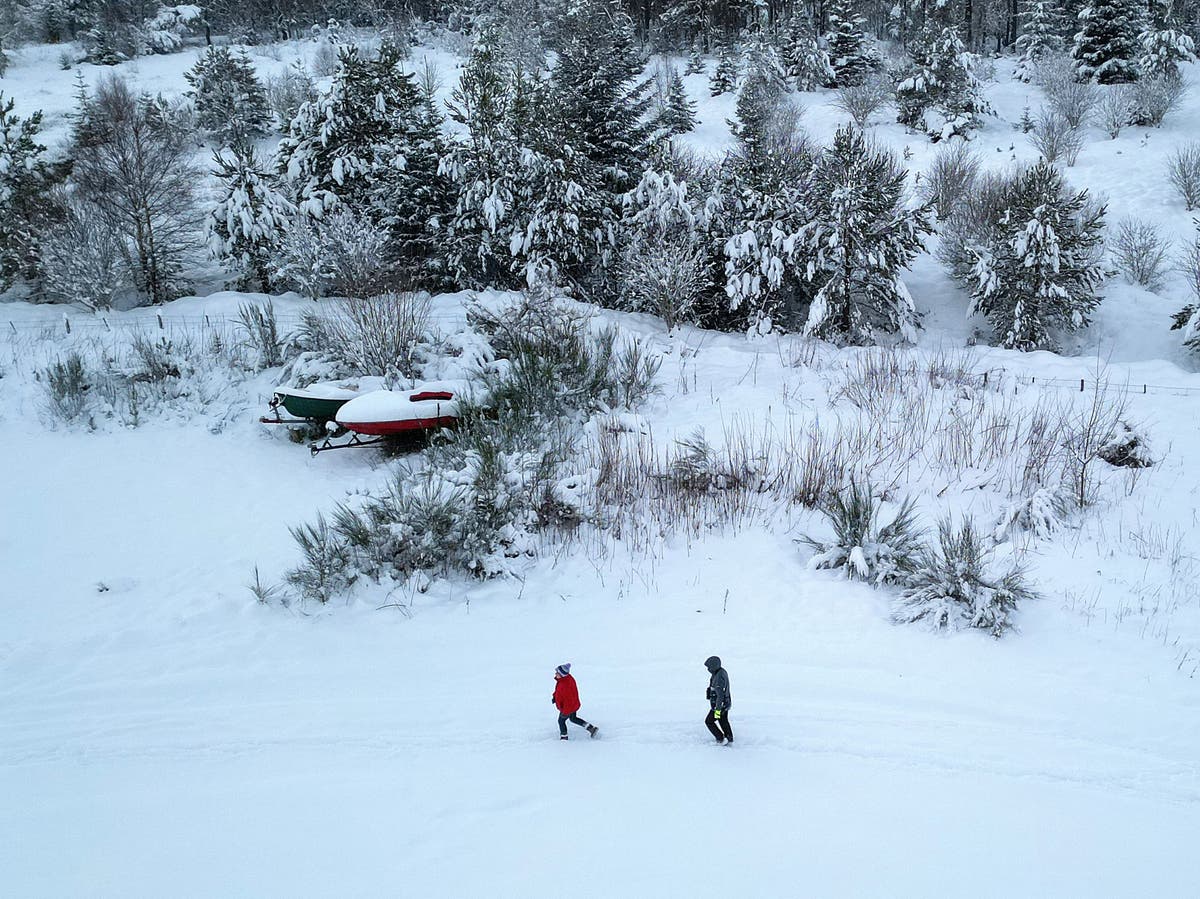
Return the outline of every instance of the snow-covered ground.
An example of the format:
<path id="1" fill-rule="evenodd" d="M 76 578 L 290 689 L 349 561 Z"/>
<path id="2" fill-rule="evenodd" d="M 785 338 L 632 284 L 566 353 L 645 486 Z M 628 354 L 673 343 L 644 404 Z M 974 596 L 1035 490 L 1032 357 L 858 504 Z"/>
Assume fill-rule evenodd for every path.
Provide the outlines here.
<path id="1" fill-rule="evenodd" d="M 270 582 L 298 560 L 288 529 L 387 479 L 389 466 L 371 451 L 311 455 L 255 423 L 277 372 L 243 377 L 131 429 L 103 420 L 96 431 L 49 426 L 35 369 L 84 341 L 109 341 L 131 326 L 158 327 L 150 309 L 76 320 L 67 338 L 60 307 L 0 306 L 0 571 L 0 894 L 16 896 L 691 896 L 707 890 L 734 896 L 1195 896 L 1200 874 L 1194 839 L 1200 831 L 1200 484 L 1193 459 L 1200 442 L 1200 377 L 1166 325 L 1186 299 L 1177 281 L 1157 297 L 1114 282 L 1077 358 L 962 348 L 970 331 L 965 298 L 926 255 L 908 279 L 927 324 L 917 355 L 961 350 L 973 368 L 998 373 L 1018 404 L 1086 401 L 1068 388 L 1027 383 L 1102 377 L 1130 387 L 1130 415 L 1151 437 L 1158 465 L 1137 475 L 1105 470 L 1101 504 L 1052 539 L 1031 545 L 1030 574 L 1043 597 L 1018 611 L 1018 632 L 1000 641 L 973 632 L 942 636 L 889 623 L 887 594 L 811 569 L 796 537 L 821 525 L 811 513 L 654 542 L 654 551 L 579 543 L 553 547 L 519 579 L 443 582 L 418 595 L 365 588 L 327 608 L 257 604 L 246 587 L 256 568 Z M 664 355 L 659 394 L 641 413 L 661 447 L 701 426 L 715 443 L 731 429 L 775 434 L 849 408 L 830 390 L 853 350 L 808 367 L 791 364 L 811 349 L 796 341 L 684 332 L 669 337 L 647 317 L 610 316 Z M 1191 222 L 1161 179 L 1164 156 L 1200 123 L 1200 91 L 1161 129 L 1129 129 L 1112 142 L 1095 129 L 1069 178 L 1110 198 L 1110 215 L 1148 217 L 1182 239 Z M 52 48 L 24 48 L 1 85 L 24 113 L 44 106 L 53 143 L 64 135 L 73 73 L 59 71 Z M 1011 127 L 1038 89 L 1009 82 L 1004 61 L 989 96 L 999 112 L 977 141 L 996 166 L 1031 157 L 1028 138 Z M 1002 498 L 968 483 L 938 482 L 932 465 L 907 483 L 928 522 L 945 509 L 989 520 Z M 572 661 L 588 719 L 601 725 L 602 739 L 559 742 L 550 703 L 553 665 Z M 737 746 L 714 747 L 703 727 L 706 656 L 717 653 L 731 673 Z M 727 140 L 733 97 L 708 98 L 704 76 L 690 76 L 687 86 L 701 102 L 697 146 L 711 150 Z M 217 293 L 169 305 L 166 325 L 186 328 L 234 314 L 241 295 Z M 120 66 L 150 90 L 179 91 L 192 53 Z M 923 169 L 933 154 L 927 142 L 886 121 L 873 130 Z M 806 128 L 823 140 L 841 118 L 827 94 L 803 96 Z M 267 71 L 309 51 L 300 43 L 255 59 Z M 439 300 L 436 321 L 453 328 L 461 298 Z M 299 315 L 300 299 L 276 300 L 284 317 Z"/>

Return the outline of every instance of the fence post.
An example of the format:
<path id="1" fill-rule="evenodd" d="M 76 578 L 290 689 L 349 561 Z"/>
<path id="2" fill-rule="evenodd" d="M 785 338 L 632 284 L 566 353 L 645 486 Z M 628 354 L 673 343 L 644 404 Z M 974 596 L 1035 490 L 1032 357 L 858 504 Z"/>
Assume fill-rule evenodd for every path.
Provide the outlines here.
<path id="1" fill-rule="evenodd" d="M 10 320 L 10 326 L 14 334 L 18 333 L 14 322 Z"/>
<path id="2" fill-rule="evenodd" d="M 156 316 L 158 324 L 160 330 L 165 330 L 163 319 L 161 313 L 156 312 Z"/>
<path id="3" fill-rule="evenodd" d="M 989 372 L 985 370 L 983 374 L 983 383 L 984 387 L 988 387 L 989 376 Z"/>
<path id="4" fill-rule="evenodd" d="M 1085 388 L 1084 383 L 1085 385 L 1084 379 L 1080 378 L 1080 392 L 1084 392 Z"/>
<path id="5" fill-rule="evenodd" d="M 1143 395 L 1148 394 L 1148 385 L 1144 384 L 1143 387 Z"/>
<path id="6" fill-rule="evenodd" d="M 106 329 L 106 331 L 111 331 L 111 329 L 108 322 L 106 317 L 102 317 L 102 320 L 105 325 Z"/>
<path id="7" fill-rule="evenodd" d="M 71 334 L 71 325 L 68 317 L 64 313 L 63 318 L 67 335 Z"/>

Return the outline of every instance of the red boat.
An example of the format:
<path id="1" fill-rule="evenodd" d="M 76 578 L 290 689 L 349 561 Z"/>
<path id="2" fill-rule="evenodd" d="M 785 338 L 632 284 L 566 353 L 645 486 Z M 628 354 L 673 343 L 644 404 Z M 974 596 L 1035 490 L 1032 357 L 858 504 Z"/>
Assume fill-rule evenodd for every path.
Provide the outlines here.
<path id="1" fill-rule="evenodd" d="M 378 390 L 363 394 L 347 402 L 338 409 L 335 419 L 336 427 L 353 433 L 351 439 L 343 443 L 333 443 L 329 437 L 322 443 L 311 447 L 314 454 L 330 449 L 375 445 L 384 438 L 426 432 L 454 426 L 458 422 L 459 402 L 467 388 L 466 382 L 426 382 L 421 387 L 404 391 Z M 361 441 L 360 437 L 375 438 Z"/>

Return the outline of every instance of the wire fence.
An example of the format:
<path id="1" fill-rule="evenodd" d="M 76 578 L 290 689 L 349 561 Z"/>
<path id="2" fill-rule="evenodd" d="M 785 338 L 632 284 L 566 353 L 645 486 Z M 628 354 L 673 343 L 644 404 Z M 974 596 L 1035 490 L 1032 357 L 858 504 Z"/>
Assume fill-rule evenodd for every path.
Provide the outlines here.
<path id="1" fill-rule="evenodd" d="M 26 335 L 46 339 L 63 338 L 75 335 L 101 335 L 107 333 L 143 333 L 156 331 L 169 332 L 177 328 L 199 330 L 242 328 L 244 324 L 237 315 L 208 314 L 188 315 L 154 312 L 132 318 L 124 316 L 112 319 L 105 315 L 71 316 L 64 314 L 55 318 L 19 322 L 12 320 L 0 328 L 10 336 Z M 976 377 L 983 388 L 1002 383 L 1016 386 L 1033 386 L 1085 392 L 1089 390 L 1111 391 L 1137 395 L 1168 395 L 1187 396 L 1200 395 L 1200 386 L 1152 384 L 1082 378 L 1057 378 L 1017 373 L 1009 369 L 999 368 L 986 371 Z M 305 320 L 305 315 L 277 312 L 275 318 L 280 330 L 285 333 L 299 328 Z M 461 313 L 441 311 L 429 313 L 429 321 L 445 326 L 456 326 L 464 321 Z"/>

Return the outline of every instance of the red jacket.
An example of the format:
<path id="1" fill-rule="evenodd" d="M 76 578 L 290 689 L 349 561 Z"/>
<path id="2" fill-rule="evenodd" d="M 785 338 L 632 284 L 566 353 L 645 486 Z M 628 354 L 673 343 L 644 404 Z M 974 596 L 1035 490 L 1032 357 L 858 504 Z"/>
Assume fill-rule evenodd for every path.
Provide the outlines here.
<path id="1" fill-rule="evenodd" d="M 581 706 L 576 682 L 570 674 L 557 679 L 556 685 L 553 697 L 554 703 L 562 715 L 573 715 Z"/>

